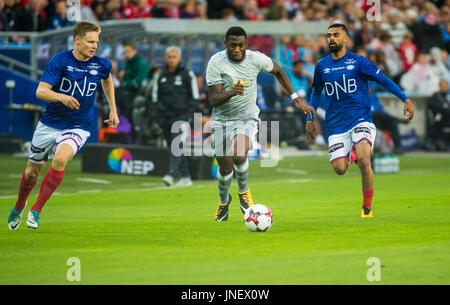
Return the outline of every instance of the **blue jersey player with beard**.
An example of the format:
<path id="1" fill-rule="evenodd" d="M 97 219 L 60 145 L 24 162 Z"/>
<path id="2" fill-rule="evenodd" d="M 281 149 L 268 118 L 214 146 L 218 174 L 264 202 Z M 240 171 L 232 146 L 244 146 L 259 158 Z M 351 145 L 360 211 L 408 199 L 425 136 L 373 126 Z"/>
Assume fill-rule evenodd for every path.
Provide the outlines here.
<path id="1" fill-rule="evenodd" d="M 361 210 L 361 217 L 373 217 L 372 203 L 373 191 L 373 172 L 371 166 L 370 157 L 377 130 L 371 120 L 371 103 L 369 98 L 368 81 L 377 81 L 404 103 L 404 116 L 410 121 L 414 115 L 414 107 L 411 101 L 395 83 L 387 77 L 364 57 L 346 51 L 346 42 L 348 38 L 348 32 L 345 25 L 336 23 L 329 26 L 327 34 L 327 40 L 331 54 L 321 60 L 316 64 L 312 91 L 310 99 L 310 106 L 318 107 L 322 91 L 325 91 L 328 106 L 326 110 L 326 123 L 330 135 L 328 139 L 330 161 L 337 175 L 344 175 L 350 164 L 356 159 L 362 175 L 362 182 L 363 204 Z M 307 116 L 306 135 L 314 139 L 316 135 L 316 131 L 312 122 L 314 118 Z"/>
<path id="2" fill-rule="evenodd" d="M 42 181 L 38 198 L 29 211 L 26 223 L 28 227 L 35 229 L 39 228 L 41 211 L 44 205 L 62 181 L 66 165 L 84 144 L 90 135 L 88 130 L 91 123 L 91 115 L 97 89 L 101 84 L 108 101 L 110 109 L 109 119 L 104 122 L 111 127 L 116 128 L 119 122 L 115 102 L 113 81 L 110 73 L 112 64 L 106 59 L 96 57 L 95 53 L 99 39 L 100 29 L 98 25 L 88 22 L 78 22 L 74 29 L 74 49 L 56 54 L 47 65 L 36 92 L 36 96 L 40 99 L 49 102 L 43 115 L 33 135 L 27 168 L 23 173 L 19 189 L 17 201 L 8 218 L 8 229 L 17 230 L 21 222 L 21 216 L 26 205 L 28 196 L 34 186 L 39 175 L 46 165 L 47 161 L 52 158 L 51 166 Z"/>

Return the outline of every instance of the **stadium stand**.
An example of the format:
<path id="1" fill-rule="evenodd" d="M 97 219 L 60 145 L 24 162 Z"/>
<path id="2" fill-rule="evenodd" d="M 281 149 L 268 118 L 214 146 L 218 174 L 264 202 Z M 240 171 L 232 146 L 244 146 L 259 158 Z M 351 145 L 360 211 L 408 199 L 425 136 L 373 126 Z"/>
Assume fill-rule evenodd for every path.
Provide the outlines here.
<path id="1" fill-rule="evenodd" d="M 430 71 L 438 82 L 443 79 L 450 83 L 450 7 L 448 1 L 398 0 L 387 0 L 382 2 L 380 21 L 370 22 L 371 7 L 365 0 L 313 0 L 255 1 L 157 0 L 140 1 L 134 0 L 83 0 L 80 7 L 64 7 L 65 1 L 29 0 L 0 0 L 0 56 L 0 65 L 12 73 L 26 77 L 30 88 L 36 87 L 36 81 L 40 78 L 39 69 L 43 69 L 52 55 L 71 46 L 71 26 L 70 17 L 75 15 L 84 20 L 98 22 L 102 27 L 101 41 L 97 54 L 117 62 L 117 73 L 115 77 L 119 82 L 124 68 L 123 43 L 131 40 L 137 44 L 139 54 L 145 58 L 151 67 L 164 65 L 164 49 L 171 44 L 180 45 L 183 51 L 183 64 L 198 74 L 202 74 L 211 55 L 223 48 L 223 33 L 232 21 L 238 21 L 249 33 L 249 47 L 271 56 L 287 70 L 292 69 L 291 63 L 298 59 L 305 60 L 305 70 L 313 71 L 315 63 L 329 52 L 323 34 L 329 24 L 338 20 L 348 25 L 351 39 L 349 49 L 353 51 L 364 50 L 368 58 L 400 84 L 402 79 L 414 72 L 413 78 L 418 79 Z M 426 105 L 431 95 L 437 91 L 438 85 L 433 83 L 428 95 L 423 97 L 412 95 L 418 111 L 416 120 L 407 126 L 400 126 L 400 132 L 414 128 L 422 143 L 425 143 L 426 129 Z M 270 96 L 272 100 L 268 103 L 272 110 L 283 97 L 281 91 L 272 76 L 262 73 L 258 79 L 266 96 Z M 399 108 L 379 86 L 379 97 L 388 112 L 393 113 Z M 15 90 L 15 103 L 38 102 L 29 97 L 23 97 Z M 0 86 L 2 94 L 6 94 L 5 83 L 10 74 L 2 73 Z M 2 120 L 0 132 L 5 134 L 9 130 L 6 121 Z M 15 126 L 13 131 L 27 137 L 32 131 L 26 132 Z M 9 68 L 12 62 L 22 62 L 26 67 L 17 65 L 13 71 Z M 24 24 L 24 15 L 32 17 L 30 22 Z M 7 111 L 0 110 L 2 119 L 8 115 Z M 8 103 L 8 99 L 2 99 L 2 106 Z M 397 56 L 401 60 L 389 60 Z M 99 94 L 99 106 L 103 97 Z M 405 38 L 409 44 L 402 44 Z"/>

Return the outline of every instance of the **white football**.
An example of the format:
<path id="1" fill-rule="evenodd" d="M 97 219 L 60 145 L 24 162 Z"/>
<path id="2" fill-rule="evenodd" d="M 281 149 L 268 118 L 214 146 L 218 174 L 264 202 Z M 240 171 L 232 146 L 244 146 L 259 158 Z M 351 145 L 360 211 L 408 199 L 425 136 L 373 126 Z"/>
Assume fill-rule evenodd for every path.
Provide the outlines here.
<path id="1" fill-rule="evenodd" d="M 253 232 L 266 232 L 271 226 L 273 222 L 273 217 L 272 213 L 270 209 L 264 205 L 260 204 L 256 204 L 251 206 L 245 211 L 244 218 L 244 222 L 248 229 Z"/>

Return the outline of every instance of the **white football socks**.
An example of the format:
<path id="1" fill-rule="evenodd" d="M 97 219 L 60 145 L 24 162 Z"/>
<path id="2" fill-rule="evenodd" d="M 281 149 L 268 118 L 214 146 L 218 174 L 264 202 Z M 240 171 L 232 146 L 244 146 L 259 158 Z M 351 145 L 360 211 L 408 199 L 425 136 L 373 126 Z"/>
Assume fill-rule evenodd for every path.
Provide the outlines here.
<path id="1" fill-rule="evenodd" d="M 219 192 L 220 204 L 225 204 L 229 203 L 229 189 L 232 181 L 233 175 L 233 171 L 227 175 L 226 176 L 222 176 L 219 170 L 218 175 L 218 188 Z"/>
<path id="2" fill-rule="evenodd" d="M 244 192 L 248 190 L 248 180 L 249 166 L 249 162 L 247 158 L 246 161 L 243 163 L 239 165 L 234 164 L 234 167 L 238 184 L 239 191 L 240 193 Z"/>

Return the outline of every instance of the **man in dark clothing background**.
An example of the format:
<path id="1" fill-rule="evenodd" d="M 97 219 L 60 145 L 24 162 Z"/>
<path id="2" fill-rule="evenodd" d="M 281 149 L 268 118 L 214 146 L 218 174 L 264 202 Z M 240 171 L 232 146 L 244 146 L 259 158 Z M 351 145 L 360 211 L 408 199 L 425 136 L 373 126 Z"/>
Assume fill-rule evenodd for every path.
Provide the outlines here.
<path id="1" fill-rule="evenodd" d="M 170 46 L 165 50 L 166 58 L 166 66 L 161 73 L 157 76 L 153 89 L 153 94 L 152 99 L 155 104 L 154 111 L 154 115 L 158 123 L 163 130 L 170 152 L 169 169 L 168 173 L 163 177 L 163 182 L 168 186 L 172 186 L 176 175 L 179 170 L 182 179 L 174 186 L 188 186 L 192 185 L 188 164 L 187 157 L 182 154 L 176 157 L 171 150 L 173 140 L 180 136 L 182 132 L 171 133 L 172 124 L 178 121 L 183 121 L 188 122 L 193 113 L 196 108 L 196 104 L 199 97 L 199 92 L 196 78 L 194 73 L 181 66 L 181 48 L 174 46 Z M 187 133 L 187 137 L 192 136 Z"/>
<path id="2" fill-rule="evenodd" d="M 118 92 L 119 111 L 128 118 L 128 120 L 132 121 L 133 102 L 139 90 L 145 87 L 147 84 L 149 77 L 150 68 L 146 60 L 137 53 L 137 48 L 135 44 L 131 42 L 124 43 L 124 52 L 126 60 L 124 74 L 121 81 L 120 89 Z"/>
<path id="3" fill-rule="evenodd" d="M 232 7 L 229 1 L 217 0 L 207 0 L 207 13 L 208 19 L 220 19 L 222 13 L 224 9 Z"/>
<path id="4" fill-rule="evenodd" d="M 399 120 L 384 110 L 384 108 L 377 95 L 374 89 L 378 84 L 371 82 L 369 88 L 369 96 L 371 101 L 371 105 L 372 115 L 373 122 L 377 129 L 390 132 L 394 146 L 394 154 L 402 154 L 403 150 L 401 144 L 400 135 L 398 126 Z"/>
<path id="5" fill-rule="evenodd" d="M 27 5 L 17 11 L 16 19 L 15 24 L 14 31 L 43 31 L 47 29 L 48 25 L 48 19 L 43 17 L 40 13 L 41 9 L 42 9 L 42 5 L 41 1 L 37 0 L 29 0 Z"/>
<path id="6" fill-rule="evenodd" d="M 445 150 L 450 141 L 450 133 L 444 131 L 450 129 L 450 93 L 448 84 L 446 80 L 442 79 L 439 83 L 439 91 L 434 94 L 431 98 L 430 103 L 428 106 L 432 113 L 433 117 L 433 122 L 430 133 L 431 138 L 433 143 L 438 150 Z"/>
<path id="7" fill-rule="evenodd" d="M 411 30 L 414 36 L 414 43 L 418 48 L 419 53 L 422 52 L 428 53 L 433 46 L 438 46 L 436 47 L 442 48 L 443 46 L 442 31 L 439 24 L 439 10 L 431 3 L 426 3 L 426 14 L 417 23 L 413 24 Z"/>

